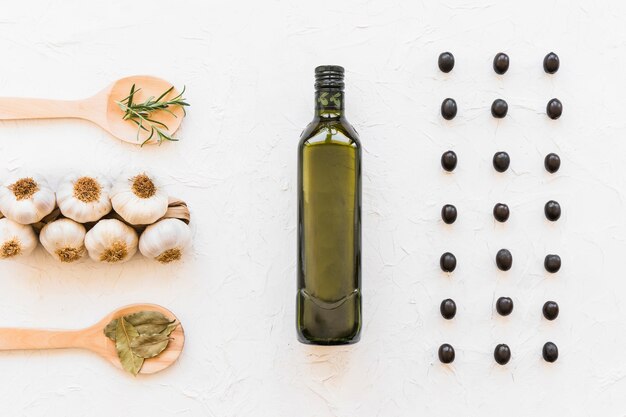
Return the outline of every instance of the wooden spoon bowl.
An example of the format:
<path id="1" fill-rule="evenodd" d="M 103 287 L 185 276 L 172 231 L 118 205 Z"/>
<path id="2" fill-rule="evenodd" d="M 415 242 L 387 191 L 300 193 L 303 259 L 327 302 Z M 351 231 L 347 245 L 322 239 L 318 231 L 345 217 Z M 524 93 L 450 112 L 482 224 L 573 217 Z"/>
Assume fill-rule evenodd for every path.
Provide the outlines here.
<path id="1" fill-rule="evenodd" d="M 77 348 L 86 349 L 96 353 L 106 359 L 118 368 L 123 369 L 114 342 L 105 336 L 103 331 L 106 325 L 113 320 L 140 311 L 157 311 L 172 319 L 176 319 L 173 313 L 163 307 L 153 304 L 134 304 L 119 309 L 109 314 L 92 326 L 81 330 L 67 331 L 40 330 L 8 328 L 0 328 L 0 350 L 56 349 L 71 348 Z M 184 331 L 179 320 L 179 326 L 169 335 L 172 339 L 164 351 L 159 356 L 145 360 L 140 372 L 142 374 L 150 374 L 158 372 L 170 366 L 177 360 L 181 353 L 184 345 Z"/>
<path id="2" fill-rule="evenodd" d="M 105 118 L 95 122 L 115 136 L 127 142 L 141 144 L 148 138 L 149 132 L 141 130 L 138 137 L 138 126 L 134 123 L 123 119 L 124 113 L 116 102 L 122 100 L 127 97 L 133 85 L 141 89 L 134 94 L 134 103 L 142 102 L 151 97 L 158 97 L 173 86 L 161 78 L 149 76 L 133 76 L 119 79 L 109 87 L 90 99 L 94 101 L 94 106 L 106 105 L 106 111 L 92 113 L 99 115 L 105 114 Z M 169 129 L 162 129 L 172 135 L 178 129 L 185 114 L 181 107 L 177 106 L 169 109 L 173 114 L 163 111 L 155 113 L 156 120 L 165 124 Z M 163 98 L 165 100 L 177 96 L 179 93 L 175 88 Z M 156 134 L 148 143 L 156 143 Z"/>
<path id="3" fill-rule="evenodd" d="M 152 76 L 142 75 L 123 78 L 115 82 L 92 97 L 81 100 L 57 100 L 26 98 L 0 98 L 0 120 L 36 119 L 53 118 L 78 118 L 88 120 L 97 124 L 114 136 L 126 142 L 142 145 L 149 136 L 149 132 L 143 131 L 138 132 L 138 126 L 131 121 L 122 119 L 124 114 L 117 103 L 128 96 L 133 84 L 139 89 L 134 98 L 135 103 L 141 102 L 152 96 L 156 98 L 173 86 L 170 82 Z M 171 135 L 179 128 L 185 113 L 181 107 L 177 106 L 169 109 L 173 114 L 163 111 L 155 112 L 153 118 L 165 124 L 169 129 L 161 129 Z M 172 98 L 179 94 L 175 88 L 164 99 Z M 156 143 L 158 139 L 153 136 L 148 143 Z"/>

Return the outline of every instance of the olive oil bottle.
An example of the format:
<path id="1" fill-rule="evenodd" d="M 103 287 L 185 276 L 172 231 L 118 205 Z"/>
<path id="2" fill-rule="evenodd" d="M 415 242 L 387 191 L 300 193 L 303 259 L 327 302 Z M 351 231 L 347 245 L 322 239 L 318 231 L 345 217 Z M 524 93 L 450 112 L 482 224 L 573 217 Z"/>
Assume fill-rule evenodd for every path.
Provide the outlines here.
<path id="1" fill-rule="evenodd" d="M 356 132 L 344 116 L 344 69 L 339 66 L 320 66 L 315 69 L 315 114 L 313 120 L 302 133 L 298 149 L 298 262 L 297 329 L 299 341 L 309 344 L 334 345 L 356 343 L 360 338 L 362 314 L 361 307 L 361 146 Z"/>

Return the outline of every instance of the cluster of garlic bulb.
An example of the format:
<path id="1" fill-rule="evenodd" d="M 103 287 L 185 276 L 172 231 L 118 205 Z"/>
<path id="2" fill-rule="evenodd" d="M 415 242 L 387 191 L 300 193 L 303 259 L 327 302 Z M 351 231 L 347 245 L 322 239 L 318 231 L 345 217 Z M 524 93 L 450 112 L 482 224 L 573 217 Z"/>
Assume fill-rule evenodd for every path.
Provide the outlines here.
<path id="1" fill-rule="evenodd" d="M 0 215 L 0 259 L 13 258 L 31 253 L 37 245 L 37 238 L 31 225 L 40 222 L 45 223 L 38 238 L 47 252 L 60 262 L 71 263 L 81 260 L 87 255 L 94 261 L 106 263 L 122 263 L 131 259 L 138 250 L 146 257 L 164 264 L 180 261 L 191 248 L 192 234 L 188 225 L 179 218 L 164 218 L 168 210 L 169 198 L 160 182 L 146 171 L 123 176 L 112 184 L 104 177 L 91 174 L 66 176 L 61 182 L 56 194 L 41 177 L 33 175 L 9 180 L 0 187 L 0 212 L 5 218 Z M 144 231 L 140 235 L 137 230 L 145 227 Z M 58 213 L 60 218 L 50 220 Z"/>

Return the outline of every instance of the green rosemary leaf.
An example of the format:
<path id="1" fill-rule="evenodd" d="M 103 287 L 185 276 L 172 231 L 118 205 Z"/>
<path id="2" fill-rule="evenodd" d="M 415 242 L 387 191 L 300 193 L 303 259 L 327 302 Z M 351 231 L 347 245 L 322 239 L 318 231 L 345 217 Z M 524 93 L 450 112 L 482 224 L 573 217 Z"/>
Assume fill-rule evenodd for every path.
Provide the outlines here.
<path id="1" fill-rule="evenodd" d="M 133 84 L 131 88 L 130 93 L 127 100 L 127 107 L 132 107 L 132 102 L 135 92 L 135 84 Z"/>
<path id="2" fill-rule="evenodd" d="M 171 109 L 171 107 L 178 107 L 182 109 L 183 117 L 186 116 L 186 107 L 190 106 L 183 97 L 186 87 L 184 87 L 180 93 L 171 99 L 165 100 L 165 97 L 175 88 L 172 86 L 155 99 L 153 95 L 141 103 L 137 103 L 134 99 L 137 92 L 141 90 L 133 84 L 131 88 L 128 96 L 116 103 L 124 113 L 123 120 L 129 120 L 133 122 L 138 126 L 137 137 L 137 141 L 139 141 L 141 131 L 150 132 L 149 138 L 142 142 L 142 146 L 149 141 L 156 136 L 159 144 L 164 140 L 173 141 L 177 141 L 159 128 L 169 130 L 168 126 L 164 123 L 158 121 L 151 116 L 153 112 L 164 111 L 176 117 L 178 117 Z M 146 127 L 144 123 L 151 126 Z"/>
<path id="3" fill-rule="evenodd" d="M 166 125 L 163 123 L 154 119 L 153 119 L 146 117 L 145 120 L 153 124 L 154 125 L 163 127 L 163 128 L 167 129 L 167 125 Z"/>
<path id="4" fill-rule="evenodd" d="M 174 87 L 173 86 L 159 96 L 156 101 L 158 102 L 166 96 L 172 91 Z"/>

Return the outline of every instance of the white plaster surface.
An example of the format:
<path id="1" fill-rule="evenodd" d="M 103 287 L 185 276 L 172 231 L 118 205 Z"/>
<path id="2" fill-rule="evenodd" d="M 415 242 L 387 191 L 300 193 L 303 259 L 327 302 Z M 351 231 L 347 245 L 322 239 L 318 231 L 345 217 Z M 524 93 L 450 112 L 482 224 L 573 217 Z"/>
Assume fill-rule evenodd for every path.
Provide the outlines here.
<path id="1" fill-rule="evenodd" d="M 73 99 L 89 95 L 121 76 L 150 73 L 187 87 L 192 106 L 180 132 L 181 142 L 143 149 L 114 140 L 96 126 L 80 121 L 0 122 L 0 178 L 18 169 L 42 172 L 53 185 L 67 172 L 93 168 L 113 176 L 126 166 L 147 167 L 162 175 L 172 194 L 187 200 L 192 210 L 196 249 L 183 266 L 166 269 L 139 257 L 124 266 L 107 267 L 90 262 L 70 267 L 56 265 L 40 247 L 27 261 L 0 264 L 0 326 L 75 328 L 89 325 L 114 308 L 134 302 L 156 302 L 176 312 L 188 334 L 185 350 L 177 365 L 158 375 L 133 378 L 86 351 L 0 353 L 0 412 L 2 416 L 363 416 L 626 416 L 626 278 L 622 270 L 626 249 L 626 145 L 623 95 L 626 90 L 626 2 L 616 1 L 297 1 L 101 1 L 5 1 L 0 12 L 0 95 Z M 300 131 L 312 119 L 314 66 L 329 63 L 346 66 L 348 117 L 361 134 L 363 145 L 363 265 L 364 325 L 362 341 L 354 346 L 326 348 L 300 345 L 295 338 L 296 148 Z M 502 246 L 512 250 L 515 265 L 507 274 L 496 271 L 493 257 Z M 453 175 L 442 172 L 438 157 L 447 149 L 455 149 L 461 162 Z M 492 170 L 491 157 L 499 149 L 511 153 L 511 170 L 501 175 Z M 516 310 L 507 319 L 494 314 L 493 301 L 504 294 L 513 298 Z M 511 345 L 513 360 L 504 368 L 493 363 L 492 352 L 498 342 Z M 457 99 L 459 115 L 450 123 L 439 117 L 439 105 L 446 96 Z M 441 299 L 453 297 L 459 306 L 458 317 L 447 323 L 437 312 Z M 439 270 L 438 259 L 445 250 L 457 254 L 459 268 L 448 277 Z M 457 357 L 451 367 L 440 364 L 435 353 L 443 341 L 455 345 Z M 510 72 L 498 77 L 491 68 L 493 56 L 501 50 L 511 56 Z M 551 77 L 543 72 L 542 59 L 551 49 L 561 56 L 561 70 Z M 563 206 L 562 220 L 550 224 L 543 215 L 543 204 L 553 198 Z M 544 106 L 551 97 L 561 98 L 565 111 L 558 122 L 547 119 Z M 563 270 L 550 277 L 541 266 L 546 253 L 561 254 Z M 490 116 L 489 106 L 496 97 L 509 101 L 509 116 L 499 122 Z M 496 225 L 491 214 L 495 202 L 507 202 L 513 211 L 509 222 Z M 559 361 L 550 365 L 541 360 L 541 346 L 550 339 L 560 347 Z M 558 302 L 562 313 L 554 323 L 541 318 L 541 305 L 550 298 Z M 449 75 L 437 70 L 438 53 L 452 50 L 457 64 Z M 562 170 L 551 176 L 543 169 L 543 157 L 553 151 L 562 157 Z M 438 215 L 445 202 L 457 205 L 460 218 L 448 227 Z"/>

